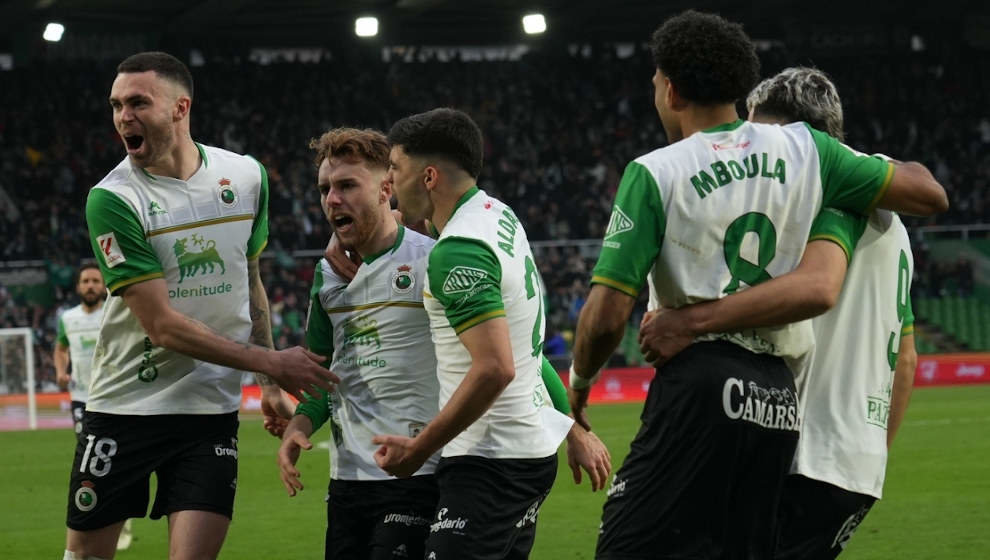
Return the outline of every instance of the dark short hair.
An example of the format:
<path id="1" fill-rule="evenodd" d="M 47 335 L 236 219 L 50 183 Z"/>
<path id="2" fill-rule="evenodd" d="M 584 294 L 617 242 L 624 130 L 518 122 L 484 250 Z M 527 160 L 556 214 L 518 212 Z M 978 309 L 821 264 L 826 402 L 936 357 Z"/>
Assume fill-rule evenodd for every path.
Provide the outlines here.
<path id="1" fill-rule="evenodd" d="M 93 261 L 87 261 L 80 265 L 75 274 L 75 280 L 73 285 L 78 285 L 81 279 L 83 272 L 90 269 L 94 269 L 101 273 L 102 277 L 102 272 L 99 267 L 97 263 Z"/>
<path id="2" fill-rule="evenodd" d="M 483 163 L 483 147 L 482 132 L 476 123 L 464 112 L 448 108 L 438 108 L 425 112 L 405 117 L 394 124 L 389 132 L 387 139 L 391 146 L 401 146 L 405 152 L 411 156 L 439 157 L 448 160 L 459 167 L 474 179 L 480 175 Z"/>
<path id="3" fill-rule="evenodd" d="M 688 101 L 702 105 L 715 105 L 735 102 L 747 94 L 759 78 L 760 63 L 755 51 L 755 47 L 740 24 L 730 22 L 717 15 L 688 10 L 666 20 L 653 34 L 650 47 L 657 68 L 667 76 L 680 95 Z"/>
<path id="4" fill-rule="evenodd" d="M 756 116 L 772 117 L 789 122 L 804 121 L 816 129 L 821 130 L 838 139 L 843 141 L 843 112 L 839 95 L 836 87 L 825 73 L 818 69 L 807 67 L 793 67 L 785 69 L 776 75 L 761 82 L 748 94 L 746 102 L 748 110 Z"/>
<path id="5" fill-rule="evenodd" d="M 373 129 L 335 128 L 310 141 L 309 147 L 316 152 L 314 162 L 318 169 L 324 160 L 333 157 L 347 158 L 356 157 L 364 160 L 369 168 L 378 168 L 382 170 L 387 170 L 389 165 L 389 149 L 385 135 L 381 132 Z"/>
<path id="6" fill-rule="evenodd" d="M 120 63 L 117 67 L 117 73 L 139 73 L 149 71 L 153 71 L 160 77 L 171 81 L 185 89 L 191 99 L 193 95 L 193 78 L 187 66 L 177 58 L 167 53 L 166 52 L 144 52 L 132 55 Z"/>

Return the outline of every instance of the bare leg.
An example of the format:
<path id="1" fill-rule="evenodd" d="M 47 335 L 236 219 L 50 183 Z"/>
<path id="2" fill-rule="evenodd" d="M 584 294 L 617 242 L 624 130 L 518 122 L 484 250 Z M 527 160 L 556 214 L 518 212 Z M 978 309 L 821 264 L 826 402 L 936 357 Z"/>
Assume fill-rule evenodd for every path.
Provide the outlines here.
<path id="1" fill-rule="evenodd" d="M 114 557 L 119 534 L 124 524 L 124 520 L 106 527 L 89 531 L 78 531 L 71 529 L 67 529 L 66 542 L 66 550 L 82 557 L 93 556 L 110 560 Z"/>
<path id="2" fill-rule="evenodd" d="M 169 556 L 170 560 L 213 560 L 218 556 L 231 520 L 225 516 L 212 512 L 193 510 L 186 510 L 173 513 L 169 515 L 170 552 Z"/>

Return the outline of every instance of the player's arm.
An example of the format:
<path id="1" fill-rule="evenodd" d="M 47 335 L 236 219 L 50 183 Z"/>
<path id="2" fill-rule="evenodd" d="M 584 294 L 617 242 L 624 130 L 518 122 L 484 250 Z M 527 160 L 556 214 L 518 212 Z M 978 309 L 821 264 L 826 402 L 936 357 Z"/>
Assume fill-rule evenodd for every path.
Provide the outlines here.
<path id="1" fill-rule="evenodd" d="M 153 345 L 161 346 L 197 359 L 245 371 L 259 371 L 272 377 L 285 389 L 298 398 L 314 385 L 331 390 L 330 380 L 336 380 L 332 374 L 318 365 L 323 358 L 298 347 L 276 352 L 249 343 L 237 342 L 215 332 L 206 325 L 175 310 L 170 304 L 164 275 L 156 254 L 145 237 L 143 228 L 133 208 L 118 196 L 104 189 L 94 188 L 87 199 L 86 216 L 94 252 L 111 295 L 122 296 L 124 302 L 135 316 Z"/>
<path id="2" fill-rule="evenodd" d="M 808 244 L 797 268 L 791 272 L 720 299 L 663 311 L 644 319 L 639 336 L 640 346 L 646 360 L 657 365 L 664 363 L 702 334 L 739 331 L 745 329 L 777 326 L 804 320 L 824 313 L 835 305 L 840 295 L 848 265 L 856 245 L 865 228 L 865 218 L 852 213 L 826 208 L 819 214 L 812 226 Z"/>
<path id="3" fill-rule="evenodd" d="M 913 387 L 917 365 L 917 354 L 914 339 L 914 318 L 909 295 L 907 301 L 907 313 L 902 322 L 902 329 L 895 369 L 890 405 L 887 430 L 887 444 L 889 448 L 893 441 L 906 413 Z"/>
<path id="4" fill-rule="evenodd" d="M 438 242 L 429 255 L 428 274 L 429 292 L 424 296 L 436 298 L 443 306 L 448 321 L 471 357 L 471 364 L 463 379 L 446 404 L 422 432 L 413 439 L 397 436 L 377 436 L 372 441 L 382 445 L 374 457 L 382 469 L 395 476 L 411 476 L 434 453 L 472 424 L 485 413 L 515 376 L 514 360 L 501 292 L 501 268 L 498 258 L 490 247 L 476 240 L 463 238 L 448 238 Z M 461 290 L 446 280 L 462 268 L 470 268 L 478 275 L 469 290 Z"/>
<path id="5" fill-rule="evenodd" d="M 294 496 L 304 488 L 300 480 L 301 474 L 296 466 L 301 451 L 312 449 L 312 444 L 309 437 L 315 431 L 309 417 L 303 414 L 298 414 L 289 422 L 285 430 L 277 456 L 280 473 L 280 477 L 285 488 L 290 497 Z"/>
<path id="6" fill-rule="evenodd" d="M 876 207 L 916 216 L 928 216 L 944 212 L 949 208 L 948 199 L 944 189 L 923 164 L 915 162 L 904 163 L 859 153 L 842 144 L 836 139 L 809 126 L 809 130 L 818 150 L 822 184 L 824 189 L 823 206 L 835 207 L 868 215 Z"/>
<path id="7" fill-rule="evenodd" d="M 268 297 L 260 275 L 260 265 L 258 257 L 247 261 L 249 296 L 249 307 L 252 326 L 249 343 L 274 350 L 271 328 L 270 310 Z M 262 394 L 261 406 L 264 419 L 263 425 L 268 432 L 279 438 L 293 414 L 293 403 L 277 384 L 267 375 L 255 371 L 255 379 L 261 388 Z"/>
<path id="8" fill-rule="evenodd" d="M 53 356 L 53 360 L 56 373 L 56 384 L 63 390 L 67 389 L 71 379 L 68 367 L 70 362 L 69 345 L 69 341 L 66 334 L 64 324 L 61 317 L 58 318 L 56 341 Z"/>
<path id="9" fill-rule="evenodd" d="M 647 169 L 636 161 L 627 166 L 616 195 L 610 227 L 603 242 L 602 250 L 593 272 L 591 290 L 579 317 L 573 353 L 569 394 L 570 403 L 576 420 L 590 431 L 590 425 L 585 410 L 591 385 L 597 379 L 597 375 L 621 341 L 636 299 L 659 252 L 665 229 L 665 213 L 655 179 Z M 612 228 L 614 222 L 618 227 Z"/>

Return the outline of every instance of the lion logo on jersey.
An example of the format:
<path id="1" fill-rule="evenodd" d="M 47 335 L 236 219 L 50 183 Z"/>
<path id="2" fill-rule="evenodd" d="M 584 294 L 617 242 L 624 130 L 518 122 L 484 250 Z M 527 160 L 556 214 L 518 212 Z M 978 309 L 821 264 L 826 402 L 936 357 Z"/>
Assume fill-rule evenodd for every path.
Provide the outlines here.
<path id="1" fill-rule="evenodd" d="M 192 234 L 193 243 L 204 248 L 198 253 L 189 252 L 186 245 L 189 238 L 177 239 L 173 247 L 178 262 L 180 274 L 179 284 L 183 279 L 194 276 L 198 273 L 207 273 L 211 274 L 215 272 L 215 265 L 219 265 L 221 274 L 225 274 L 225 267 L 224 262 L 215 248 L 216 244 L 214 240 L 205 240 L 200 236 Z"/>

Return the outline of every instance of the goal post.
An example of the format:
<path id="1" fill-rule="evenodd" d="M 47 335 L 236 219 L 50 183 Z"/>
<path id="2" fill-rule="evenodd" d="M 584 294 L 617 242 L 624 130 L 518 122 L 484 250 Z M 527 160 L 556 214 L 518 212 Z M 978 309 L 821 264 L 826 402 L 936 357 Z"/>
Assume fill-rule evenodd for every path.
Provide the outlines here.
<path id="1" fill-rule="evenodd" d="M 33 346 L 33 333 L 31 328 L 0 328 L 0 399 L 12 395 L 27 393 L 28 429 L 35 430 L 38 426 L 36 392 L 36 379 Z"/>

